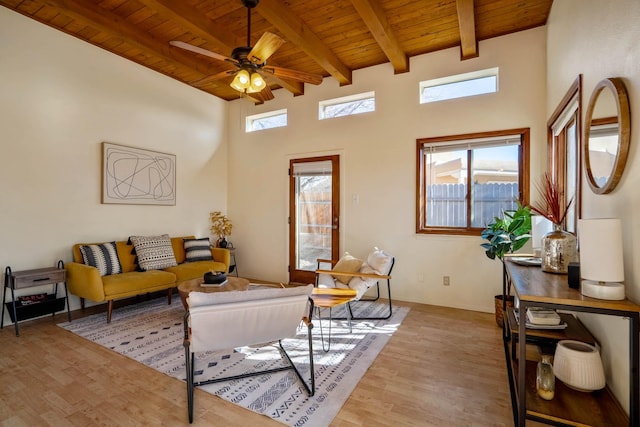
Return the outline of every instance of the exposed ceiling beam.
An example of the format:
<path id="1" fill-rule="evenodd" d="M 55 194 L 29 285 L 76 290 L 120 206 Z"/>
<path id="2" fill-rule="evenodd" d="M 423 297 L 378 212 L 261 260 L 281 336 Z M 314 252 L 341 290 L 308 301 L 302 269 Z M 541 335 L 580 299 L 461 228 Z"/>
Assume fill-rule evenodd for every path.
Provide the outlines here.
<path id="1" fill-rule="evenodd" d="M 204 64 L 189 54 L 182 53 L 177 49 L 171 48 L 167 43 L 161 42 L 135 27 L 113 13 L 90 6 L 79 0 L 46 0 L 47 5 L 76 20 L 84 23 L 112 37 L 118 38 L 129 45 L 141 51 L 146 55 L 158 58 L 171 64 L 177 59 L 186 67 L 204 76 L 211 74 L 211 70 Z"/>
<path id="2" fill-rule="evenodd" d="M 377 0 L 351 0 L 351 2 L 373 36 L 393 66 L 396 74 L 409 71 L 409 62 L 408 57 L 399 44 L 390 26 L 385 12 L 379 4 Z"/>
<path id="3" fill-rule="evenodd" d="M 173 23 L 177 24 L 192 34 L 207 41 L 213 42 L 223 48 L 225 52 L 219 52 L 229 56 L 236 44 L 236 40 L 231 37 L 228 32 L 220 31 L 219 27 L 215 26 L 205 15 L 183 1 L 167 0 L 137 0 L 142 4 L 160 13 L 161 16 L 165 16 Z"/>
<path id="4" fill-rule="evenodd" d="M 475 33 L 474 2 L 474 0 L 456 0 L 457 13 L 458 17 L 461 46 L 461 59 L 463 60 L 477 57 L 479 55 L 478 50 L 478 45 Z"/>
<path id="5" fill-rule="evenodd" d="M 271 79 L 284 88 L 291 92 L 295 96 L 304 95 L 304 82 L 292 81 L 279 78 L 270 75 L 269 79 Z"/>
<path id="6" fill-rule="evenodd" d="M 344 85 L 351 84 L 352 80 L 351 70 L 339 60 L 335 54 L 324 44 L 316 34 L 311 31 L 307 25 L 295 16 L 292 13 L 280 0 L 262 0 L 255 10 L 281 32 L 287 40 L 295 44 L 330 74 L 339 81 L 340 85 Z"/>

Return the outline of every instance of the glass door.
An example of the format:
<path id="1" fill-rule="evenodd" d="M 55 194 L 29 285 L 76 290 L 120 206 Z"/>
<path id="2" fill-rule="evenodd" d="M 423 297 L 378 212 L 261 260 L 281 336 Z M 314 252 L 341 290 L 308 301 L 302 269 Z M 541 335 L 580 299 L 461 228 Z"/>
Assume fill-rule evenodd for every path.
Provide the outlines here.
<path id="1" fill-rule="evenodd" d="M 315 271 L 318 259 L 336 259 L 339 255 L 339 155 L 290 160 L 290 183 L 289 248 L 289 262 L 290 282 L 309 283 L 315 283 Z"/>

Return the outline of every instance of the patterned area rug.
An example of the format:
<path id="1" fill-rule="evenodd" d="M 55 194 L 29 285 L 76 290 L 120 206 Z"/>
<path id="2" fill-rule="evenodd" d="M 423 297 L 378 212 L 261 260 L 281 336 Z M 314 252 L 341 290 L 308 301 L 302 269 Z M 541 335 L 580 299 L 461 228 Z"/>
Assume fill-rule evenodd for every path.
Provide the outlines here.
<path id="1" fill-rule="evenodd" d="M 357 384 L 410 310 L 405 307 L 394 307 L 393 317 L 385 321 L 353 321 L 351 334 L 346 321 L 314 320 L 313 340 L 316 381 L 316 393 L 310 399 L 293 371 L 288 371 L 207 385 L 199 388 L 231 402 L 290 426 L 320 427 L 329 425 Z M 104 313 L 60 324 L 64 329 L 133 359 L 168 375 L 184 381 L 185 375 L 183 337 L 183 308 L 179 301 L 167 306 L 166 298 L 159 299 L 122 308 L 114 312 L 112 322 L 108 325 Z M 196 355 L 196 382 L 211 378 L 224 377 L 254 370 L 262 370 L 283 365 L 276 344 L 258 348 L 245 347 L 224 352 L 211 352 Z M 304 378 L 309 378 L 307 328 L 302 326 L 296 336 L 282 341 L 284 346 Z M 361 302 L 354 304 L 355 316 L 371 317 L 386 313 L 388 306 L 380 303 Z M 331 329 L 330 351 L 326 352 L 322 349 L 323 337 L 326 348 L 329 325 Z M 344 315 L 342 308 L 332 310 L 335 317 Z M 323 319 L 329 315 L 328 310 L 323 310 Z M 199 407 L 196 398 L 195 411 Z"/>

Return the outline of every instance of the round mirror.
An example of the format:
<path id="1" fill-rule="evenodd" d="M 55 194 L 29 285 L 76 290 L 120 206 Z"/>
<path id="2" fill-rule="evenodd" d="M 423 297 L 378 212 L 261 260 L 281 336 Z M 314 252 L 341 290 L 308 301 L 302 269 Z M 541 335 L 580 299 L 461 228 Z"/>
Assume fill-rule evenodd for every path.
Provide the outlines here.
<path id="1" fill-rule="evenodd" d="M 586 116 L 584 156 L 587 176 L 590 187 L 597 194 L 605 194 L 610 192 L 614 189 L 622 174 L 626 163 L 630 140 L 630 110 L 627 92 L 621 78 L 610 78 L 603 80 L 597 84 L 590 99 Z"/>

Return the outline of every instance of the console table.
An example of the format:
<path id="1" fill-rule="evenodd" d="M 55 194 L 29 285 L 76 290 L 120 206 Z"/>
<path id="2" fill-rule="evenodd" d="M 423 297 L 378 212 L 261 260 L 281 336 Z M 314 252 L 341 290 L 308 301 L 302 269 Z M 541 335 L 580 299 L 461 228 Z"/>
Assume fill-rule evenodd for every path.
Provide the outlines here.
<path id="1" fill-rule="evenodd" d="M 543 272 L 538 266 L 519 266 L 505 258 L 503 262 L 503 295 L 509 295 L 509 290 L 513 290 L 519 302 L 518 338 L 520 343 L 517 358 L 512 357 L 511 347 L 515 338 L 512 333 L 508 320 L 504 322 L 503 336 L 515 425 L 525 427 L 527 419 L 554 425 L 567 426 L 585 425 L 592 426 L 640 426 L 640 378 L 639 374 L 640 356 L 640 306 L 627 299 L 620 301 L 600 300 L 583 296 L 578 290 L 569 288 L 567 282 L 567 276 Z M 536 378 L 536 361 L 526 361 L 526 343 L 529 338 L 544 339 L 543 333 L 549 339 L 550 330 L 542 332 L 526 328 L 526 309 L 535 306 L 579 312 L 597 313 L 627 318 L 629 322 L 629 349 L 630 387 L 629 400 L 630 416 L 626 415 L 608 388 L 590 393 L 576 391 L 567 387 L 560 381 L 556 381 L 556 395 L 552 401 L 546 401 L 537 397 L 535 384 Z"/>

